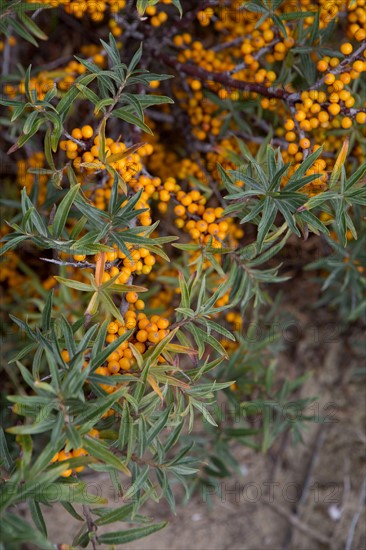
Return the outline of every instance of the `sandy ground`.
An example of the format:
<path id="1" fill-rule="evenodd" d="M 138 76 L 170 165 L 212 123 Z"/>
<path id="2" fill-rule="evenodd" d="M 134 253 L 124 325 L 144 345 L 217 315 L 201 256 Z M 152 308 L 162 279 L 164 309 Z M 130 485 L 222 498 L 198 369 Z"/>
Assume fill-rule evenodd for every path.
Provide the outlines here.
<path id="1" fill-rule="evenodd" d="M 328 313 L 316 322 L 298 310 L 295 314 L 301 323 L 302 330 L 295 344 L 280 357 L 281 371 L 288 372 L 290 377 L 312 371 L 313 375 L 301 389 L 301 397 L 317 395 L 317 400 L 308 411 L 316 421 L 322 415 L 327 421 L 323 423 L 309 423 L 304 434 L 305 445 L 292 446 L 288 437 L 280 440 L 267 456 L 255 454 L 249 449 L 237 448 L 236 453 L 241 465 L 242 476 L 223 482 L 223 496 L 215 498 L 211 510 L 206 503 L 206 495 L 196 495 L 187 506 L 178 505 L 176 516 L 172 515 L 166 503 L 149 503 L 144 511 L 157 519 L 170 521 L 167 528 L 142 540 L 123 546 L 129 550 L 184 550 L 188 548 L 196 550 L 318 550 L 328 549 L 337 550 L 361 550 L 366 548 L 366 533 L 365 508 L 360 501 L 365 475 L 365 394 L 364 381 L 354 377 L 354 371 L 363 364 L 352 342 L 361 339 L 361 332 L 357 329 L 341 339 L 333 329 L 332 318 Z M 58 543 L 70 543 L 80 524 L 65 513 L 61 507 L 45 511 L 51 540 Z M 86 478 L 101 485 L 108 492 L 109 480 L 104 476 Z M 124 529 L 125 523 L 107 530 Z M 359 517 L 353 532 L 352 524 Z"/>

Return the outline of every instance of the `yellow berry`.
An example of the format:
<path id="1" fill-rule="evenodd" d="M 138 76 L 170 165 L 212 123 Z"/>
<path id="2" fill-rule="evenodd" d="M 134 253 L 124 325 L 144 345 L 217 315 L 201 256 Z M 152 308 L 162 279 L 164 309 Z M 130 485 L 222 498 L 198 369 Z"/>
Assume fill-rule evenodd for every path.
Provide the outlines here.
<path id="1" fill-rule="evenodd" d="M 137 302 L 138 298 L 138 294 L 135 292 L 127 292 L 126 297 L 125 297 L 127 302 L 132 304 L 136 302 Z"/>
<path id="2" fill-rule="evenodd" d="M 341 122 L 341 124 L 342 128 L 347 129 L 349 129 L 352 125 L 352 119 L 349 117 L 344 117 Z"/>
<path id="3" fill-rule="evenodd" d="M 311 144 L 310 145 L 310 140 L 306 138 L 302 138 L 299 143 L 301 148 L 303 149 L 307 149 L 309 148 Z"/>
<path id="4" fill-rule="evenodd" d="M 349 43 L 345 43 L 341 45 L 340 50 L 344 55 L 350 55 L 352 53 L 353 49 L 352 45 Z"/>
<path id="5" fill-rule="evenodd" d="M 92 127 L 90 125 L 86 125 L 81 128 L 81 132 L 84 139 L 89 139 L 93 136 L 94 132 Z"/>

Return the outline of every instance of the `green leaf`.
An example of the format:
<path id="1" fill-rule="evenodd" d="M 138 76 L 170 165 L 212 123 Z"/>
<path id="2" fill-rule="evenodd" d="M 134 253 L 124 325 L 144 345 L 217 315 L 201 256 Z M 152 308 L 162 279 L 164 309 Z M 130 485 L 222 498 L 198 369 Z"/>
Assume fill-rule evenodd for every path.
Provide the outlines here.
<path id="1" fill-rule="evenodd" d="M 52 232 L 54 237 L 59 238 L 65 226 L 71 207 L 74 202 L 75 198 L 78 193 L 80 188 L 80 184 L 78 184 L 69 190 L 61 202 L 57 209 L 52 225 Z"/>
<path id="2" fill-rule="evenodd" d="M 40 507 L 39 503 L 32 499 L 31 498 L 28 502 L 28 503 L 31 513 L 33 521 L 38 530 L 46 537 L 47 537 L 47 530 L 43 515 Z"/>
<path id="3" fill-rule="evenodd" d="M 205 420 L 212 425 L 216 427 L 217 427 L 217 424 L 212 416 L 209 412 L 207 408 L 207 404 L 196 400 L 192 398 L 190 398 L 192 405 L 201 412 Z"/>
<path id="4" fill-rule="evenodd" d="M 85 436 L 83 442 L 83 446 L 91 455 L 104 463 L 113 467 L 123 472 L 126 476 L 131 476 L 131 473 L 127 467 L 122 461 L 121 459 L 116 456 L 103 444 L 99 441 L 89 436 Z"/>
<path id="5" fill-rule="evenodd" d="M 183 273 L 179 272 L 179 282 L 181 293 L 181 307 L 185 308 L 189 308 L 190 306 L 190 296 L 188 287 L 184 277 Z"/>
<path id="6" fill-rule="evenodd" d="M 144 15 L 146 9 L 148 5 L 148 0 L 137 0 L 136 5 L 136 7 L 138 11 L 140 16 Z"/>
<path id="7" fill-rule="evenodd" d="M 111 394 L 104 397 L 98 399 L 86 405 L 84 409 L 81 414 L 77 416 L 74 422 L 77 425 L 81 425 L 91 421 L 95 423 L 101 418 L 103 414 L 111 408 L 126 392 L 126 388 L 120 388 L 120 389 Z"/>
<path id="8" fill-rule="evenodd" d="M 50 293 L 48 295 L 44 307 L 42 311 L 42 329 L 44 332 L 49 330 L 50 329 L 51 321 L 51 315 L 54 290 L 52 289 Z"/>
<path id="9" fill-rule="evenodd" d="M 23 127 L 23 132 L 26 136 L 32 129 L 32 127 L 38 116 L 39 117 L 40 116 L 40 112 L 38 111 L 33 111 L 33 112 L 29 114 Z"/>
<path id="10" fill-rule="evenodd" d="M 57 495 L 57 500 L 61 502 L 70 502 L 77 503 L 94 504 L 98 503 L 103 504 L 107 504 L 107 499 L 96 495 L 94 492 L 88 492 L 88 485 L 82 482 L 72 483 L 57 483 L 53 482 L 46 486 L 42 486 L 42 490 L 38 491 L 39 495 L 38 501 L 39 500 L 46 503 L 54 504 L 55 500 L 55 495 Z"/>
<path id="11" fill-rule="evenodd" d="M 36 23 L 23 12 L 21 16 L 22 18 L 22 23 L 24 23 L 26 27 L 33 35 L 42 40 L 47 40 L 47 36 L 36 24 Z"/>
<path id="12" fill-rule="evenodd" d="M 131 529 L 123 531 L 118 531 L 110 533 L 106 533 L 99 536 L 98 537 L 99 542 L 105 544 L 124 544 L 129 543 L 133 541 L 147 536 L 160 530 L 166 526 L 168 522 L 162 522 L 157 524 L 149 526 Z"/>
<path id="13" fill-rule="evenodd" d="M 94 290 L 94 288 L 90 285 L 78 281 L 72 280 L 57 276 L 55 276 L 55 278 L 59 283 L 63 284 L 68 287 L 71 288 L 82 291 L 86 291 L 89 292 Z"/>
<path id="14" fill-rule="evenodd" d="M 13 462 L 11 458 L 7 444 L 5 435 L 4 431 L 2 427 L 0 427 L 0 459 L 2 463 L 9 472 L 10 472 L 11 468 L 12 468 Z"/>
<path id="15" fill-rule="evenodd" d="M 122 314 L 113 301 L 110 295 L 105 291 L 100 291 L 100 299 L 102 303 L 105 308 L 112 316 L 116 318 L 124 324 L 124 320 Z"/>
<path id="16" fill-rule="evenodd" d="M 105 162 L 106 154 L 106 140 L 105 135 L 106 121 L 103 117 L 98 133 L 99 139 L 98 151 L 99 155 L 99 159 L 103 162 Z"/>
<path id="17" fill-rule="evenodd" d="M 121 108 L 113 111 L 111 115 L 121 119 L 125 121 L 138 127 L 147 133 L 151 135 L 153 135 L 153 133 L 147 125 L 140 119 L 123 108 Z"/>
<path id="18" fill-rule="evenodd" d="M 51 142 L 51 129 L 47 128 L 44 141 L 44 150 L 46 159 L 50 167 L 53 171 L 57 171 L 53 160 Z"/>
<path id="19" fill-rule="evenodd" d="M 117 508 L 106 513 L 103 512 L 102 517 L 101 517 L 95 521 L 96 525 L 105 525 L 118 522 L 123 520 L 131 515 L 133 511 L 134 504 L 132 503 Z M 95 509 L 92 509 L 93 513 L 95 513 Z"/>
<path id="20" fill-rule="evenodd" d="M 182 18 L 183 12 L 180 0 L 172 0 L 173 5 L 178 9 L 180 16 L 180 18 Z"/>
<path id="21" fill-rule="evenodd" d="M 132 73 L 135 68 L 141 59 L 142 53 L 143 44 L 141 43 L 138 49 L 133 56 L 131 61 L 128 67 L 128 74 Z"/>
<path id="22" fill-rule="evenodd" d="M 259 252 L 262 250 L 263 243 L 271 228 L 274 222 L 276 215 L 276 207 L 273 200 L 267 196 L 263 203 L 263 208 L 261 220 L 258 226 L 257 247 Z"/>
<path id="23" fill-rule="evenodd" d="M 96 74 L 89 74 L 85 75 L 76 81 L 74 85 L 69 89 L 60 101 L 57 106 L 57 113 L 64 118 L 75 101 L 81 92 L 76 88 L 76 84 L 82 84 L 87 86 L 96 78 Z"/>
<path id="24" fill-rule="evenodd" d="M 147 444 L 148 445 L 149 445 L 166 425 L 172 408 L 172 406 L 169 406 L 164 412 L 158 420 L 152 427 L 147 434 L 146 440 Z"/>
<path id="25" fill-rule="evenodd" d="M 29 238 L 27 235 L 23 235 L 15 237 L 14 237 L 3 245 L 0 249 L 0 256 L 5 254 L 10 250 L 14 248 L 20 243 L 25 240 Z"/>

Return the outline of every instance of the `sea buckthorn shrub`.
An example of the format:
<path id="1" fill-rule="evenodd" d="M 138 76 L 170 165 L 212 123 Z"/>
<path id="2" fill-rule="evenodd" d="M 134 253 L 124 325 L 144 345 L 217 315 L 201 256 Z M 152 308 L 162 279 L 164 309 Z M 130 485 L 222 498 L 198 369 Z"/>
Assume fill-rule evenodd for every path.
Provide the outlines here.
<path id="1" fill-rule="evenodd" d="M 318 2 L 285 0 L 273 6 L 261 0 L 192 2 L 175 0 L 76 0 L 1 2 L 2 106 L 1 156 L 4 185 L 1 223 L 3 360 L 2 426 L 0 433 L 1 478 L 1 548 L 19 548 L 30 541 L 39 548 L 119 546 L 157 531 L 166 525 L 141 515 L 140 508 L 149 499 L 165 499 L 175 511 L 175 484 L 182 483 L 189 496 L 196 487 L 215 487 L 236 468 L 235 447 L 243 444 L 265 453 L 284 431 L 300 441 L 303 412 L 310 401 L 294 396 L 303 379 L 290 379 L 275 361 L 283 343 L 279 321 L 286 320 L 279 301 L 280 291 L 292 284 L 285 257 L 296 247 L 300 271 L 311 270 L 320 303 L 338 310 L 343 326 L 363 316 L 365 309 L 365 228 L 364 217 L 366 44 L 364 0 Z M 61 505 L 80 526 L 74 540 L 50 541 L 43 512 L 49 505 Z M 96 496 L 87 485 L 99 473 L 109 477 L 117 505 L 112 507 L 102 483 Z M 309 259 L 302 253 L 304 241 L 311 240 L 320 255 Z M 103 525 L 118 523 L 112 532 L 103 532 Z M 301 290 L 304 274 L 292 283 Z M 26 504 L 28 516 L 19 516 Z"/>

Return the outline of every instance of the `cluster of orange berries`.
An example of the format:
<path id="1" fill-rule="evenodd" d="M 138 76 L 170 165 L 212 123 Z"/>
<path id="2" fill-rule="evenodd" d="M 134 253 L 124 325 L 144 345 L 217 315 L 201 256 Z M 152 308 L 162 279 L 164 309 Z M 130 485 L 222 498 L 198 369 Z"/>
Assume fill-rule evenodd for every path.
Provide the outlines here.
<path id="1" fill-rule="evenodd" d="M 341 61 L 336 57 L 325 57 L 320 60 L 317 65 L 318 70 L 325 73 L 323 80 L 327 88 L 328 94 L 323 94 L 322 101 L 328 103 L 328 114 L 335 117 L 346 109 L 351 109 L 355 104 L 355 98 L 352 93 L 352 89 L 349 89 L 353 80 L 357 80 L 362 73 L 366 71 L 366 48 L 363 53 L 363 59 L 356 59 L 351 63 L 344 65 L 344 60 L 342 63 L 342 70 L 340 73 L 336 70 Z M 343 116 L 339 124 L 339 119 L 334 119 L 332 125 L 335 127 L 341 127 L 347 129 L 352 126 L 352 118 L 349 116 Z M 340 49 L 342 54 L 346 56 L 352 55 L 353 47 L 351 43 L 343 43 Z M 355 121 L 360 124 L 364 124 L 366 119 L 365 112 L 359 111 L 354 114 Z M 330 117 L 326 118 L 326 111 L 321 122 L 327 124 Z"/>
<path id="2" fill-rule="evenodd" d="M 39 187 L 38 192 L 38 196 L 39 204 L 43 204 L 45 199 L 47 190 L 46 185 L 48 181 L 48 176 L 44 174 L 39 174 L 35 175 L 27 170 L 32 169 L 40 169 L 44 167 L 45 163 L 45 156 L 43 152 L 36 152 L 28 156 L 28 158 L 17 161 L 17 183 L 20 188 L 26 188 L 28 195 L 31 191 L 36 179 L 37 179 Z"/>
<path id="3" fill-rule="evenodd" d="M 309 169 L 305 172 L 305 176 L 319 174 L 319 176 L 310 183 L 304 186 L 300 191 L 310 196 L 312 196 L 326 190 L 327 186 L 328 176 L 328 170 L 329 172 L 331 167 L 330 163 L 331 159 L 328 160 L 328 161 L 322 158 L 318 158 Z M 293 174 L 301 165 L 300 161 L 295 163 L 290 166 L 287 177 L 283 180 L 285 185 L 288 180 Z M 320 147 L 317 145 L 313 147 L 312 151 L 314 152 Z"/>
<path id="4" fill-rule="evenodd" d="M 116 20 L 117 19 L 110 19 L 108 23 L 109 25 L 110 31 L 116 39 L 117 38 L 121 36 L 123 32 L 123 28 L 120 26 Z"/>
<path id="5" fill-rule="evenodd" d="M 81 19 L 84 15 L 88 15 L 94 22 L 99 22 L 104 19 L 106 11 L 110 11 L 112 13 L 117 13 L 126 6 L 126 0 L 41 0 L 41 2 L 55 8 L 61 6 L 65 11 L 65 12 L 77 18 Z M 28 2 L 32 3 L 36 2 L 36 0 L 28 0 Z"/>
<path id="6" fill-rule="evenodd" d="M 151 271 L 156 262 L 155 256 L 146 248 L 135 248 L 131 245 L 127 245 L 131 259 L 114 244 L 114 252 L 106 252 L 106 259 L 107 263 L 102 278 L 102 283 L 108 282 L 111 278 L 116 277 L 115 284 L 126 284 L 132 275 L 148 275 Z M 83 262 L 86 260 L 87 256 L 83 254 L 77 254 L 72 257 L 78 262 Z M 90 259 L 96 260 L 96 257 Z"/>
<path id="7" fill-rule="evenodd" d="M 141 355 L 142 355 L 152 346 L 158 343 L 169 334 L 169 319 L 157 315 L 153 315 L 149 318 L 146 314 L 141 311 L 145 306 L 144 302 L 138 298 L 138 294 L 134 292 L 128 292 L 126 295 L 126 300 L 129 304 L 129 308 L 124 315 L 124 326 L 119 319 L 115 319 L 108 324 L 106 342 L 111 343 L 124 334 L 129 330 L 133 330 L 133 334 L 128 340 L 124 342 L 107 358 L 106 364 L 97 368 L 94 373 L 103 376 L 111 376 L 120 374 L 131 370 L 136 364 L 134 349 Z M 113 393 L 118 387 L 106 384 L 100 384 L 100 387 L 104 389 L 107 393 Z M 160 355 L 159 362 L 165 362 L 164 358 Z"/>
<path id="8" fill-rule="evenodd" d="M 168 319 L 156 314 L 149 317 L 144 313 L 145 303 L 136 292 L 130 291 L 125 294 L 125 300 L 129 307 L 123 316 L 124 324 L 118 319 L 111 320 L 107 328 L 106 344 L 110 344 L 126 333 L 127 331 L 132 330 L 133 334 L 116 349 L 107 359 L 105 363 L 95 369 L 94 373 L 101 376 L 109 376 L 121 374 L 134 368 L 136 362 L 134 351 L 136 349 L 141 356 L 152 346 L 155 345 L 165 338 L 170 332 L 169 327 L 170 323 Z M 122 384 L 113 385 L 101 383 L 98 385 L 107 393 L 114 393 Z M 60 353 L 66 362 L 70 362 L 70 356 L 66 349 Z M 160 355 L 158 359 L 162 364 L 166 360 Z M 108 416 L 114 412 L 111 410 L 106 412 L 104 417 Z M 88 362 L 87 359 L 84 363 L 83 368 L 87 368 Z M 89 435 L 96 436 L 90 432 Z"/>
<path id="9" fill-rule="evenodd" d="M 51 464 L 52 463 L 67 461 L 73 458 L 78 458 L 89 455 L 83 447 L 69 451 L 62 450 L 56 453 L 51 460 Z M 73 472 L 78 474 L 84 470 L 85 466 L 78 466 L 73 469 L 69 468 L 64 471 L 59 475 L 66 478 L 71 476 Z M 95 428 L 88 433 L 93 437 L 99 437 L 99 432 Z"/>
<path id="10" fill-rule="evenodd" d="M 190 235 L 193 241 L 207 243 L 211 242 L 214 248 L 221 248 L 228 233 L 231 221 L 221 220 L 224 210 L 222 207 L 210 208 L 205 208 L 206 198 L 202 196 L 198 190 L 194 190 L 187 193 L 181 191 L 177 193 L 176 197 L 180 204 L 175 206 L 174 211 L 177 217 L 175 223 L 178 228 L 184 228 Z"/>
<path id="11" fill-rule="evenodd" d="M 29 88 L 30 92 L 35 91 L 37 99 L 41 101 L 45 99 L 47 93 L 56 87 L 61 92 L 67 92 L 77 77 L 85 73 L 86 69 L 84 65 L 72 59 L 68 64 L 60 69 L 53 71 L 41 71 L 36 75 L 30 78 L 29 83 Z M 100 68 L 105 67 L 106 61 L 104 50 L 99 46 L 91 44 L 81 47 L 81 53 Z M 23 79 L 17 84 L 5 84 L 3 88 L 3 93 L 11 99 L 15 98 L 20 94 L 24 95 L 26 91 L 25 86 L 25 80 Z"/>
<path id="12" fill-rule="evenodd" d="M 366 22 L 366 17 L 365 0 L 355 0 L 351 2 L 348 2 L 347 9 L 348 34 L 350 39 L 354 39 L 359 42 L 365 41 L 366 37 L 366 32 L 365 28 Z"/>
<path id="13" fill-rule="evenodd" d="M 6 283 L 10 289 L 14 289 L 17 293 L 21 292 L 22 286 L 26 278 L 18 271 L 19 257 L 14 251 L 9 251 L 6 255 L 6 262 L 2 262 L 0 272 L 0 283 Z M 2 237 L 6 234 L 6 227 L 2 228 L 0 233 Z M 1 299 L 6 301 L 8 297 L 5 292 Z"/>
<path id="14" fill-rule="evenodd" d="M 12 36 L 8 36 L 6 39 L 7 43 L 11 47 L 15 46 L 17 44 L 17 40 L 16 37 Z M 0 52 L 3 52 L 4 48 L 4 41 L 2 40 L 0 40 Z"/>
<path id="15" fill-rule="evenodd" d="M 144 14 L 150 17 L 149 22 L 153 27 L 158 27 L 165 23 L 168 19 L 168 14 L 164 11 L 160 10 L 159 12 L 155 5 L 152 5 L 147 7 Z M 167 3 L 171 3 L 169 2 L 164 2 Z"/>
<path id="16" fill-rule="evenodd" d="M 210 7 L 205 8 L 205 9 L 198 11 L 197 16 L 197 18 L 201 26 L 204 27 L 210 25 L 211 21 L 214 17 L 215 13 L 214 14 L 214 9 Z"/>
<path id="17" fill-rule="evenodd" d="M 86 184 L 96 172 L 105 170 L 105 165 L 100 158 L 100 152 L 99 148 L 100 140 L 98 134 L 92 141 L 95 131 L 90 125 L 86 125 L 81 128 L 74 128 L 71 133 L 71 139 L 60 141 L 60 149 L 66 152 L 66 156 L 72 161 L 79 181 Z M 144 191 L 136 209 L 148 208 L 147 201 L 149 197 L 150 185 L 156 184 L 156 179 L 140 177 L 135 178 L 143 169 L 142 158 L 152 154 L 154 147 L 150 144 L 145 144 L 135 153 L 124 155 L 128 147 L 123 143 L 108 137 L 106 141 L 105 154 L 106 158 L 116 155 L 115 160 L 109 163 L 121 176 L 123 180 L 136 190 L 140 187 L 145 187 Z M 110 197 L 114 179 L 109 175 L 108 179 L 102 185 L 91 191 L 89 195 L 95 206 L 103 211 L 106 207 L 107 201 Z M 140 225 L 151 225 L 151 218 L 149 212 L 145 212 L 139 215 Z"/>

